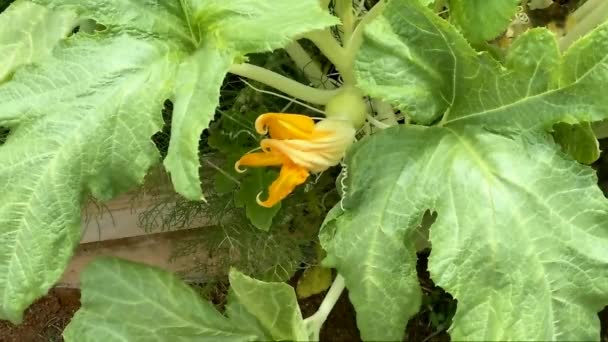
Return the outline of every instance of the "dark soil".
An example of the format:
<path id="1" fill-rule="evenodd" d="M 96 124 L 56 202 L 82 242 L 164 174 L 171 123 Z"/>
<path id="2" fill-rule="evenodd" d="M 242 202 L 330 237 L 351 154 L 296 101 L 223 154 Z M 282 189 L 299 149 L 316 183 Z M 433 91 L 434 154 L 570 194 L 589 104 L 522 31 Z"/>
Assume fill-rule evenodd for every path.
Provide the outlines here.
<path id="1" fill-rule="evenodd" d="M 25 313 L 24 320 L 21 325 L 16 326 L 6 321 L 0 321 L 0 342 L 54 342 L 63 341 L 62 332 L 80 306 L 80 291 L 76 289 L 56 288 L 50 291 L 49 294 L 35 302 Z"/>

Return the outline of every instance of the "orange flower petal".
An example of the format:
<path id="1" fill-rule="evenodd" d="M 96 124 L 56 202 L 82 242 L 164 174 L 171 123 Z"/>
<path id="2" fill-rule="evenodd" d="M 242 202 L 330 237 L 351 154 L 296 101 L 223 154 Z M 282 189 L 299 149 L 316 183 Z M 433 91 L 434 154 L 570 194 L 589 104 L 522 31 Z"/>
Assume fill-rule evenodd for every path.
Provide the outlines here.
<path id="1" fill-rule="evenodd" d="M 260 200 L 259 195 L 256 199 L 257 203 L 261 206 L 269 208 L 273 206 L 285 198 L 294 190 L 296 186 L 303 184 L 309 176 L 309 172 L 304 168 L 291 163 L 285 163 L 281 169 L 279 176 L 269 187 L 269 196 L 267 200 L 263 201 Z"/>
<path id="2" fill-rule="evenodd" d="M 245 171 L 239 167 L 241 166 L 255 166 L 253 167 L 262 166 L 278 166 L 282 165 L 285 160 L 285 158 L 279 154 L 270 152 L 258 152 L 254 153 L 250 153 L 246 154 L 239 159 L 235 164 L 235 168 L 237 172 L 243 172 Z"/>
<path id="3" fill-rule="evenodd" d="M 277 139 L 310 139 L 315 128 L 315 124 L 312 118 L 305 115 L 295 114 L 273 113 L 267 113 L 261 115 L 256 119 L 255 126 L 257 132 L 261 134 L 269 133 L 272 138 Z"/>

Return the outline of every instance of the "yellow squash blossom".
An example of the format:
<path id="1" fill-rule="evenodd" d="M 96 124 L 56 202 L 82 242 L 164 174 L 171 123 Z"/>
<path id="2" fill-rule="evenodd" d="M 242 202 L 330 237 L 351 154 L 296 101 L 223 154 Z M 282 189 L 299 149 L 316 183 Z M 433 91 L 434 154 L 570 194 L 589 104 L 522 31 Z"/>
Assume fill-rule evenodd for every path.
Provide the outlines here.
<path id="1" fill-rule="evenodd" d="M 258 194 L 257 202 L 260 206 L 271 207 L 289 195 L 298 185 L 303 184 L 311 173 L 318 173 L 338 164 L 344 155 L 345 151 L 353 142 L 356 131 L 352 123 L 347 120 L 331 119 L 324 119 L 315 124 L 312 118 L 298 114 L 274 113 L 266 113 L 258 117 L 255 123 L 256 131 L 261 134 L 268 134 L 269 138 L 263 139 L 260 144 L 262 151 L 245 154 L 235 165 L 238 172 L 245 172 L 241 167 L 246 166 L 260 167 L 267 166 L 281 166 L 279 177 L 270 185 L 268 199 L 261 201 Z"/>

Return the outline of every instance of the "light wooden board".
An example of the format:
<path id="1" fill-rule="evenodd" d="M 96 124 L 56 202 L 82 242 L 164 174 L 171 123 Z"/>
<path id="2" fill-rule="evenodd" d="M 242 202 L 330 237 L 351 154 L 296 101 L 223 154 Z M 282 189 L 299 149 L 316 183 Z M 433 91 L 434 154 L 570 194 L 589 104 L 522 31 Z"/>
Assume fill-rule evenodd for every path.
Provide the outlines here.
<path id="1" fill-rule="evenodd" d="M 157 203 L 162 200 L 159 196 L 147 195 L 142 196 L 134 200 L 132 194 L 127 193 L 102 205 L 90 204 L 83 213 L 83 226 L 81 243 L 86 243 L 110 240 L 161 233 L 159 230 L 147 231 L 139 226 L 139 216 L 147 211 L 150 205 Z M 188 226 L 181 229 L 188 229 L 205 226 L 209 224 L 208 220 L 203 218 L 199 218 Z"/>
<path id="2" fill-rule="evenodd" d="M 205 257 L 204 253 L 199 256 L 193 256 L 176 260 L 171 260 L 171 248 L 175 239 L 183 238 L 199 233 L 198 229 L 204 229 L 210 223 L 203 217 L 196 219 L 188 227 L 181 227 L 180 231 L 164 232 L 158 230 L 146 231 L 139 224 L 139 216 L 145 213 L 152 204 L 167 202 L 161 198 L 162 194 L 148 194 L 140 196 L 134 200 L 133 194 L 127 193 L 102 205 L 91 204 L 83 211 L 83 223 L 81 243 L 75 253 L 62 278 L 56 285 L 62 287 L 80 287 L 80 275 L 88 263 L 97 257 L 104 256 L 113 256 L 158 267 L 173 272 L 179 272 L 191 268 L 194 261 L 200 257 Z M 191 274 L 187 276 L 195 280 L 202 275 Z M 166 205 L 167 212 L 172 205 Z"/>
<path id="3" fill-rule="evenodd" d="M 173 272 L 180 272 L 189 270 L 197 263 L 207 261 L 207 253 L 201 249 L 194 255 L 171 259 L 172 244 L 178 239 L 188 238 L 201 233 L 201 228 L 174 232 L 132 237 L 123 239 L 81 244 L 77 249 L 72 259 L 57 286 L 76 288 L 80 287 L 80 275 L 87 265 L 97 257 L 106 256 L 113 256 L 161 268 Z M 192 281 L 203 282 L 205 275 L 190 272 L 184 276 Z"/>

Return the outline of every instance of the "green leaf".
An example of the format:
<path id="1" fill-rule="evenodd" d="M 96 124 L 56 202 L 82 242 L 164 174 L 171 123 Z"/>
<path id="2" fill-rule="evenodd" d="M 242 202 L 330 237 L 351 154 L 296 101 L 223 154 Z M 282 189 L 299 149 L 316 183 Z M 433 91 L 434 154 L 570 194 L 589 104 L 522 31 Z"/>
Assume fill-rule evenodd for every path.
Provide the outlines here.
<path id="1" fill-rule="evenodd" d="M 284 283 L 269 283 L 260 281 L 249 277 L 233 269 L 229 273 L 231 289 L 240 302 L 252 315 L 256 317 L 264 328 L 274 340 L 302 341 L 307 340 L 307 335 L 302 316 L 299 308 L 294 289 L 290 286 Z"/>
<path id="2" fill-rule="evenodd" d="M 225 309 L 226 314 L 235 325 L 245 330 L 254 332 L 256 336 L 261 336 L 263 341 L 268 341 L 272 340 L 262 326 L 257 318 L 247 310 L 247 309 L 239 300 L 232 289 L 229 289 L 227 297 L 227 303 Z"/>
<path id="3" fill-rule="evenodd" d="M 317 264 L 305 269 L 297 283 L 296 290 L 297 295 L 299 299 L 307 298 L 314 295 L 319 294 L 329 289 L 333 281 L 332 270 L 321 265 Z M 320 261 L 326 257 L 326 252 L 322 249 L 320 245 L 315 245 L 316 260 Z"/>
<path id="4" fill-rule="evenodd" d="M 407 320 L 418 312 L 421 302 L 421 292 L 416 271 L 416 249 L 413 238 L 420 223 L 424 212 L 422 204 L 417 212 L 406 199 L 393 198 L 403 193 L 399 183 L 406 182 L 415 174 L 384 175 L 373 184 L 376 161 L 387 170 L 401 169 L 397 159 L 383 160 L 383 155 L 376 150 L 376 158 L 369 158 L 361 164 L 354 166 L 352 159 L 347 160 L 346 194 L 342 202 L 346 209 L 343 213 L 340 203 L 329 212 L 320 234 L 320 242 L 328 254 L 322 265 L 336 269 L 344 277 L 350 300 L 356 309 L 357 324 L 363 340 L 370 341 L 391 341 L 402 340 Z M 358 177 L 366 177 L 360 172 L 366 169 L 370 170 L 368 183 L 360 185 L 370 187 L 366 189 L 359 188 Z M 390 205 L 398 205 L 400 209 L 394 208 L 386 208 Z M 404 145 L 402 149 L 410 151 L 410 147 Z M 361 197 L 364 191 L 367 197 Z M 408 211 L 402 209 L 407 206 Z"/>
<path id="5" fill-rule="evenodd" d="M 269 51 L 284 47 L 301 34 L 339 24 L 339 19 L 331 15 L 320 7 L 318 0 L 285 0 L 279 1 L 261 0 L 233 0 L 229 1 L 221 0 L 194 1 L 193 10 L 196 24 L 211 35 L 212 35 L 218 46 L 225 46 L 244 54 Z"/>
<path id="6" fill-rule="evenodd" d="M 128 32 L 133 35 L 140 36 L 153 36 L 157 38 L 170 40 L 173 44 L 180 45 L 186 50 L 193 50 L 200 41 L 200 37 L 195 35 L 198 31 L 190 29 L 188 23 L 190 19 L 188 15 L 188 8 L 184 6 L 184 1 L 148 0 L 143 1 L 131 0 L 29 0 L 49 8 L 75 12 L 82 18 L 90 18 L 105 26 L 105 31 L 122 32 Z"/>
<path id="7" fill-rule="evenodd" d="M 219 103 L 220 88 L 234 57 L 232 53 L 216 49 L 212 46 L 204 46 L 180 65 L 176 81 L 176 92 L 175 103 L 172 118 L 171 138 L 168 153 L 164 163 L 166 170 L 170 171 L 175 190 L 189 199 L 198 200 L 203 200 L 199 177 L 199 142 L 201 133 L 213 118 L 215 110 Z"/>
<path id="8" fill-rule="evenodd" d="M 245 207 L 247 217 L 253 225 L 259 229 L 266 231 L 270 229 L 274 216 L 278 213 L 281 207 L 280 203 L 270 208 L 263 207 L 258 204 L 256 200 L 258 194 L 262 193 L 262 196 L 265 196 L 266 190 L 271 183 L 275 180 L 278 175 L 276 171 L 265 169 L 249 169 L 246 175 L 241 178 L 241 183 L 239 191 L 235 194 L 235 201 L 238 207 Z"/>
<path id="9" fill-rule="evenodd" d="M 542 128 L 549 129 L 557 122 L 592 122 L 608 117 L 608 97 L 604 96 L 602 90 L 608 76 L 608 23 L 602 25 L 576 43 L 561 58 L 553 34 L 544 29 L 532 29 L 518 38 L 509 52 L 506 65 L 502 65 L 486 53 L 476 53 L 454 27 L 414 1 L 392 0 L 378 19 L 371 23 L 365 32 L 365 39 L 356 63 L 359 84 L 369 95 L 387 100 L 409 114 L 416 122 L 428 124 L 443 116 L 441 124 L 448 126 L 483 125 L 488 127 L 527 130 Z"/>
<path id="10" fill-rule="evenodd" d="M 332 281 L 332 270 L 317 264 L 306 269 L 298 280 L 296 290 L 298 298 L 304 299 L 323 292 L 330 288 Z"/>
<path id="11" fill-rule="evenodd" d="M 24 1 L 17 1 L 0 15 L 0 22 L 11 23 L 0 26 L 0 73 L 0 84 L 4 81 L 20 66 L 39 61 L 49 56 L 52 50 L 60 40 L 68 36 L 76 25 L 77 21 L 76 14 L 72 12 L 62 11 L 51 11 L 43 7 Z"/>
<path id="12" fill-rule="evenodd" d="M 256 335 L 260 331 L 250 330 L 252 326 L 243 326 L 229 319 L 216 310 L 212 304 L 202 300 L 196 292 L 173 274 L 156 268 L 115 258 L 103 257 L 92 262 L 82 274 L 82 305 L 64 332 L 64 338 L 68 341 L 87 342 L 106 341 L 242 341 L 263 340 L 264 336 Z"/>
<path id="13" fill-rule="evenodd" d="M 147 170 L 158 161 L 159 155 L 150 137 L 162 127 L 161 111 L 163 99 L 169 97 L 175 58 L 165 43 L 153 40 L 136 39 L 128 35 L 77 35 L 59 44 L 52 57 L 46 58 L 43 64 L 27 66 L 18 70 L 10 82 L 0 86 L 0 125 L 12 129 L 8 139 L 0 148 L 0 179 L 6 180 L 0 186 L 0 299 L 0 317 L 16 322 L 21 320 L 22 310 L 58 280 L 80 238 L 82 202 L 85 194 L 90 193 L 98 199 L 106 200 L 142 182 Z"/>
<path id="14" fill-rule="evenodd" d="M 576 124 L 572 125 L 564 123 L 559 123 L 555 125 L 553 135 L 557 143 L 561 145 L 562 149 L 576 160 L 584 164 L 590 165 L 599 159 L 600 155 L 599 143 L 590 124 L 586 123 Z"/>
<path id="15" fill-rule="evenodd" d="M 341 206 L 326 225 L 330 237 L 323 240 L 329 258 L 346 278 L 363 338 L 367 340 L 399 340 L 404 330 L 406 314 L 390 320 L 404 306 L 411 311 L 413 305 L 402 301 L 407 297 L 416 304 L 418 287 L 411 274 L 416 261 L 411 245 L 410 236 L 426 210 L 436 211 L 439 216 L 429 232 L 432 249 L 429 265 L 432 279 L 459 302 L 450 332 L 452 340 L 599 340 L 598 313 L 608 302 L 608 203 L 599 189 L 593 170 L 566 158 L 548 136 L 526 135 L 501 136 L 475 127 L 465 129 L 406 127 L 401 126 L 385 130 L 358 143 L 347 156 L 347 191 Z M 369 314 L 372 304 L 381 308 L 378 315 Z M 400 279 L 402 286 L 395 285 Z"/>
<path id="16" fill-rule="evenodd" d="M 517 12 L 518 6 L 521 0 L 500 0 L 496 1 L 478 0 L 449 0 L 450 19 L 460 28 L 466 38 L 473 43 L 481 43 L 495 38 L 505 30 Z"/>

